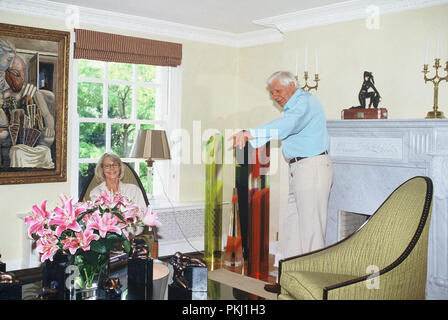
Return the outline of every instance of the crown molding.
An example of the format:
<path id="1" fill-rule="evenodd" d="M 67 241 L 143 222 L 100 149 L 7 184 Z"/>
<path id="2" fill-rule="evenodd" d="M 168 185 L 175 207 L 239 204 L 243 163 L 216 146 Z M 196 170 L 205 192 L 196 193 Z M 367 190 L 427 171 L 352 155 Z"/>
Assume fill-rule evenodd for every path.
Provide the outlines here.
<path id="1" fill-rule="evenodd" d="M 270 29 L 240 34 L 225 32 L 217 30 L 202 28 L 159 20 L 107 11 L 63 4 L 45 0 L 0 0 L 0 10 L 24 15 L 48 18 L 65 21 L 74 13 L 73 9 L 76 8 L 79 18 L 79 27 L 88 26 L 97 26 L 122 30 L 127 30 L 167 37 L 234 47 L 238 48 L 275 42 L 279 42 L 283 40 L 283 36 L 277 31 Z M 73 30 L 66 26 L 67 30 Z"/>
<path id="2" fill-rule="evenodd" d="M 196 27 L 159 20 L 125 14 L 109 11 L 76 6 L 70 6 L 65 4 L 44 0 L 0 0 L 0 10 L 26 15 L 36 16 L 65 21 L 76 11 L 79 16 L 79 29 L 88 26 L 96 26 L 153 34 L 155 35 L 216 44 L 228 46 L 238 46 L 238 40 L 233 33 L 224 32 L 215 30 Z"/>
<path id="3" fill-rule="evenodd" d="M 387 14 L 439 5 L 448 3 L 448 0 L 379 0 L 375 1 L 367 0 L 353 0 L 340 3 L 252 21 L 254 23 L 266 27 L 264 30 L 242 33 L 232 33 L 164 21 L 103 10 L 68 5 L 45 0 L 0 0 L 0 10 L 24 15 L 41 17 L 67 21 L 74 8 L 79 12 L 79 26 L 96 26 L 145 33 L 160 36 L 240 48 L 284 41 L 283 33 L 292 31 L 340 22 L 366 18 L 367 14 L 366 10 L 370 5 L 378 6 L 380 14 Z M 71 29 L 67 25 L 67 31 Z"/>
<path id="4" fill-rule="evenodd" d="M 267 27 L 274 28 L 282 33 L 319 26 L 365 18 L 372 14 L 369 10 L 372 6 L 377 8 L 380 15 L 390 14 L 399 12 L 419 9 L 448 3 L 448 0 L 357 0 L 353 0 L 344 2 L 290 13 L 252 21 L 253 23 Z"/>

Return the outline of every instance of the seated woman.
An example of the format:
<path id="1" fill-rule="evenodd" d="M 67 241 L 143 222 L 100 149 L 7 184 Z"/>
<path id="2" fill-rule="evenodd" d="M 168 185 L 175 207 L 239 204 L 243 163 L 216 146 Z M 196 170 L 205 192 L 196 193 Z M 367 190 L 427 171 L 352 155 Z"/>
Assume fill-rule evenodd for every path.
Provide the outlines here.
<path id="1" fill-rule="evenodd" d="M 124 183 L 120 181 L 123 177 L 123 169 L 122 171 L 123 164 L 119 156 L 114 153 L 104 153 L 99 160 L 95 169 L 95 176 L 101 183 L 89 192 L 90 198 L 97 197 L 107 191 L 113 194 L 118 193 L 127 197 L 140 207 L 141 210 L 146 210 L 146 204 L 141 191 L 137 185 Z"/>

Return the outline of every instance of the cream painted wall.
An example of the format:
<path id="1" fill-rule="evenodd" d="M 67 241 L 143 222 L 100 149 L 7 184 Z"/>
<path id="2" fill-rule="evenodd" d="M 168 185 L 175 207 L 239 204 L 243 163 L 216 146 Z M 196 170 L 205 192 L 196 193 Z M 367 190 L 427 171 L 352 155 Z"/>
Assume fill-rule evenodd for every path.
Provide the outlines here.
<path id="1" fill-rule="evenodd" d="M 268 122 L 281 115 L 279 108 L 269 97 L 265 81 L 269 75 L 278 70 L 283 69 L 294 72 L 296 67 L 296 50 L 299 49 L 299 74 L 303 79 L 304 63 L 304 49 L 308 44 L 308 70 L 314 74 L 314 48 L 318 48 L 320 82 L 318 91 L 312 91 L 322 102 L 328 119 L 340 119 L 342 110 L 359 104 L 358 95 L 363 80 L 362 76 L 364 71 L 373 71 L 376 87 L 383 98 L 379 105 L 388 109 L 390 119 L 420 119 L 425 117 L 427 112 L 432 110 L 433 100 L 433 84 L 424 83 L 422 72 L 425 52 L 426 40 L 430 39 L 430 66 L 434 62 L 437 31 L 439 27 L 441 31 L 441 57 L 444 64 L 448 57 L 448 5 L 388 15 L 380 15 L 379 29 L 375 30 L 366 29 L 364 20 L 339 23 L 286 33 L 283 42 L 274 44 L 240 49 L 239 56 L 238 113 L 239 123 L 242 127 L 249 128 Z M 278 213 L 286 211 L 288 185 L 287 178 L 287 165 L 279 151 L 278 159 L 280 168 L 271 177 L 271 225 L 270 239 L 274 240 L 279 229 Z M 439 107 L 448 117 L 448 82 L 441 82 L 439 90 Z M 435 74 L 431 68 L 431 75 Z"/>
<path id="2" fill-rule="evenodd" d="M 441 54 L 444 61 L 447 57 L 448 5 L 385 16 L 380 16 L 380 30 L 366 30 L 363 20 L 335 24 L 287 33 L 283 42 L 267 45 L 239 49 L 216 45 L 171 39 L 120 30 L 90 27 L 94 30 L 183 43 L 182 82 L 182 127 L 193 137 L 193 128 L 199 124 L 201 136 L 205 130 L 214 128 L 224 134 L 226 129 L 249 128 L 266 122 L 281 115 L 281 110 L 270 100 L 264 81 L 271 73 L 279 69 L 295 70 L 295 51 L 309 45 L 309 65 L 313 66 L 315 46 L 319 51 L 319 66 L 321 81 L 316 94 L 323 103 L 328 119 L 339 119 L 341 110 L 358 103 L 357 97 L 362 81 L 362 71 L 373 71 L 377 87 L 383 97 L 381 105 L 387 107 L 390 119 L 423 118 L 432 106 L 432 85 L 423 83 L 421 71 L 426 40 L 430 34 L 431 44 L 430 57 L 434 55 L 437 26 L 442 30 Z M 71 194 L 72 150 L 72 132 L 68 129 L 68 181 L 63 183 L 0 186 L 0 201 L 4 206 L 1 212 L 0 235 L 0 251 L 3 261 L 17 263 L 22 257 L 22 225 L 16 214 L 27 212 L 33 204 L 38 204 L 43 199 L 49 199 L 49 207 L 57 205 L 59 193 Z M 275 240 L 278 229 L 278 213 L 286 210 L 287 178 L 287 168 L 280 151 L 274 160 L 280 165 L 271 178 L 271 240 Z M 204 201 L 204 165 L 191 163 L 181 165 L 181 201 Z M 0 22 L 61 30 L 65 30 L 64 22 L 0 12 Z M 223 174 L 224 180 L 224 200 L 230 200 L 234 179 L 234 169 L 232 165 L 225 165 Z M 441 83 L 439 99 L 440 109 L 448 113 L 448 83 Z M 71 128 L 71 115 L 76 108 L 71 95 L 73 81 L 69 82 L 69 128 Z M 206 142 L 202 141 L 201 148 L 195 148 L 190 142 L 191 160 L 194 152 L 201 152 Z M 279 145 L 273 142 L 273 151 Z M 303 71 L 301 57 L 299 67 Z"/>
<path id="3" fill-rule="evenodd" d="M 183 80 L 182 109 L 182 127 L 191 133 L 190 152 L 189 160 L 191 164 L 186 163 L 181 167 L 182 179 L 180 193 L 182 201 L 203 201 L 205 192 L 205 170 L 203 161 L 199 161 L 204 154 L 206 142 L 214 132 L 225 134 L 225 129 L 233 129 L 236 121 L 230 117 L 236 113 L 238 82 L 238 49 L 214 45 L 210 45 L 205 48 L 203 44 L 189 42 L 184 44 L 182 68 Z M 224 179 L 224 199 L 231 200 L 233 183 L 233 179 Z M 230 176 L 233 166 L 225 164 L 223 168 L 223 176 Z M 201 142 L 199 149 L 199 138 Z"/>
<path id="4" fill-rule="evenodd" d="M 182 127 L 190 132 L 192 138 L 193 122 L 200 124 L 201 134 L 209 128 L 215 128 L 223 133 L 228 113 L 233 114 L 236 107 L 237 93 L 238 49 L 222 46 L 163 38 L 146 34 L 132 32 L 124 30 L 113 30 L 90 26 L 80 26 L 93 30 L 183 43 L 182 84 Z M 72 155 L 72 125 L 71 118 L 76 110 L 76 103 L 72 99 L 73 80 L 69 80 L 69 87 L 70 96 L 69 101 L 68 144 L 67 182 L 62 183 L 40 184 L 6 185 L 0 186 L 0 203 L 5 204 L 1 212 L 2 223 L 0 223 L 0 251 L 3 261 L 7 262 L 8 269 L 21 267 L 23 223 L 16 215 L 28 212 L 34 204 L 40 204 L 43 199 L 49 199 L 47 207 L 52 208 L 59 204 L 58 195 L 62 193 L 68 195 L 72 194 L 72 173 L 74 169 L 71 159 Z M 200 201 L 204 199 L 204 175 L 205 170 L 203 164 L 187 163 L 181 166 L 181 201 Z M 68 31 L 62 21 L 44 19 L 7 13 L 0 11 L 0 22 L 42 28 Z M 202 152 L 201 147 L 191 151 Z M 74 59 L 70 58 L 70 68 Z M 71 67 L 69 76 L 73 75 Z"/>

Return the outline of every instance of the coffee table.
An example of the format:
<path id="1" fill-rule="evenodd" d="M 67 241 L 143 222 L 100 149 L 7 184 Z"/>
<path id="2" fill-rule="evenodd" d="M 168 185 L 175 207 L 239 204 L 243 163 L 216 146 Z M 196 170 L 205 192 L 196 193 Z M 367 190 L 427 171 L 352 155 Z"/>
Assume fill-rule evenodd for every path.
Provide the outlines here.
<path id="1" fill-rule="evenodd" d="M 277 300 L 277 295 L 264 290 L 264 286 L 269 283 L 264 281 L 233 272 L 223 268 L 213 270 L 208 272 L 208 299 L 213 300 L 258 300 L 262 299 L 271 300 Z"/>

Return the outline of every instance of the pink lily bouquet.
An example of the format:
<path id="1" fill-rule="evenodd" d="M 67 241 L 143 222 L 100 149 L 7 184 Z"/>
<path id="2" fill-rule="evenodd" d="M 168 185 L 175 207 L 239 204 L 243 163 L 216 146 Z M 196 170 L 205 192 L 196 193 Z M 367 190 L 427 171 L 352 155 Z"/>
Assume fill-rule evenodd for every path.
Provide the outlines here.
<path id="1" fill-rule="evenodd" d="M 105 192 L 91 201 L 74 203 L 72 199 L 61 194 L 60 198 L 62 205 L 49 212 L 46 207 L 47 200 L 43 200 L 40 207 L 33 205 L 31 214 L 24 219 L 29 226 L 28 234 L 37 236 L 36 248 L 41 255 L 41 262 L 48 260 L 52 261 L 56 253 L 60 252 L 68 255 L 69 263 L 78 267 L 79 274 L 83 282 L 80 286 L 91 287 L 95 276 L 100 276 L 108 266 L 110 251 L 116 248 L 116 244 L 121 244 L 126 253 L 130 254 L 131 246 L 130 240 L 133 232 L 139 227 L 148 226 L 149 228 L 160 225 L 157 214 L 152 212 L 149 205 L 144 212 L 135 204 L 124 195 Z"/>

